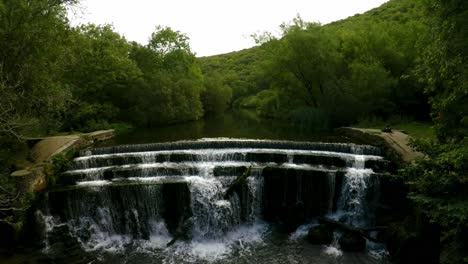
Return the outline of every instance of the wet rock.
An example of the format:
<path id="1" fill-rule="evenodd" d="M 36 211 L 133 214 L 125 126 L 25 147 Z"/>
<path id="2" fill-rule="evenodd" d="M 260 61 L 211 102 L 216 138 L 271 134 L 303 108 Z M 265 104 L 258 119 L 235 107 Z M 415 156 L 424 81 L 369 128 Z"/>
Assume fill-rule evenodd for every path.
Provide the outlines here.
<path id="1" fill-rule="evenodd" d="M 333 238 L 333 229 L 330 225 L 326 224 L 321 224 L 310 228 L 307 237 L 308 241 L 313 244 L 329 244 L 332 242 Z"/>
<path id="2" fill-rule="evenodd" d="M 365 249 L 366 245 L 366 240 L 360 235 L 356 233 L 348 232 L 347 231 L 339 240 L 339 244 L 342 250 L 347 251 L 362 251 Z"/>

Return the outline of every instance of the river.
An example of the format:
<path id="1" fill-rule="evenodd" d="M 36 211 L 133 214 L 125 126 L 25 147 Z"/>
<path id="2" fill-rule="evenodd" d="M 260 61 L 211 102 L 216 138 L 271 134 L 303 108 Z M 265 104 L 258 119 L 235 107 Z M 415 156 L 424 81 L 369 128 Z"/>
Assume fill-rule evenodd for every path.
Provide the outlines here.
<path id="1" fill-rule="evenodd" d="M 351 140 L 328 131 L 318 131 L 312 127 L 293 125 L 283 120 L 265 119 L 258 117 L 253 110 L 239 110 L 239 111 L 227 112 L 223 115 L 211 115 L 207 116 L 203 119 L 196 121 L 152 128 L 138 128 L 119 135 L 115 139 L 105 142 L 103 145 L 137 144 L 159 142 L 166 142 L 182 140 L 188 140 L 219 137 L 259 139 L 287 140 L 296 141 L 348 142 Z"/>

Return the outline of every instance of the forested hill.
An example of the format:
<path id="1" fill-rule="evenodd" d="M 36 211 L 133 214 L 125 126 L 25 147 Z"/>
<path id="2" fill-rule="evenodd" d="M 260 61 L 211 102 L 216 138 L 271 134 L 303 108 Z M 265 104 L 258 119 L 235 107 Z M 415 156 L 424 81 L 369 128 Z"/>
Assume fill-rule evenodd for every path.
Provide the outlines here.
<path id="1" fill-rule="evenodd" d="M 389 22 L 393 21 L 401 23 L 405 23 L 411 21 L 417 21 L 421 19 L 425 16 L 424 11 L 423 5 L 423 1 L 413 0 L 391 0 L 378 7 L 370 10 L 362 14 L 357 14 L 342 20 L 335 21 L 330 23 L 324 26 L 330 27 L 337 26 L 346 26 L 354 23 L 363 22 Z"/>
<path id="2" fill-rule="evenodd" d="M 296 18 L 292 23 L 281 25 L 282 35 L 279 39 L 271 38 L 267 35 L 258 37 L 263 44 L 253 48 L 216 56 L 198 58 L 204 76 L 214 76 L 233 89 L 233 107 L 244 107 L 255 108 L 262 115 L 267 117 L 289 119 L 297 122 L 326 123 L 330 126 L 345 125 L 350 124 L 364 117 L 374 116 L 378 118 L 386 119 L 396 115 L 425 120 L 429 119 L 429 110 L 426 99 L 414 73 L 418 51 L 415 47 L 423 43 L 427 28 L 423 22 L 424 17 L 422 0 L 403 1 L 399 0 L 392 0 L 373 10 L 322 26 Z"/>

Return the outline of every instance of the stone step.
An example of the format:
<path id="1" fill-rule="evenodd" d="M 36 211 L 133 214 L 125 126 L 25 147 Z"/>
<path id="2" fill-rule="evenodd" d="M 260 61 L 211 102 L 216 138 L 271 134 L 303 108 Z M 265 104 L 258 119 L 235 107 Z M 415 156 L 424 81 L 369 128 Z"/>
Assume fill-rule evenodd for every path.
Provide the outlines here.
<path id="1" fill-rule="evenodd" d="M 214 176 L 238 176 L 244 171 L 246 167 L 253 166 L 260 174 L 263 168 L 268 166 L 272 167 L 300 169 L 313 169 L 330 170 L 334 171 L 339 170 L 346 170 L 346 166 L 349 161 L 345 161 L 337 157 L 306 155 L 294 155 L 291 160 L 296 160 L 298 164 L 294 163 L 280 162 L 276 163 L 272 162 L 247 162 L 243 161 L 229 162 L 213 162 L 209 163 L 199 162 L 185 162 L 179 163 L 175 162 L 165 163 L 142 164 L 102 167 L 80 170 L 68 171 L 57 178 L 57 184 L 62 185 L 72 185 L 78 182 L 97 180 L 110 180 L 118 178 L 143 177 L 168 176 L 181 176 L 198 175 L 203 171 L 212 171 Z M 388 162 L 384 160 L 373 160 L 365 163 L 366 167 L 374 170 L 374 172 L 383 172 L 390 166 Z M 282 154 L 277 156 L 277 160 L 291 159 L 286 155 Z M 245 155 L 251 158 L 261 158 L 265 156 L 254 153 L 254 155 Z"/>
<path id="2" fill-rule="evenodd" d="M 268 163 L 276 163 L 280 164 L 290 162 L 288 163 L 318 165 L 338 167 L 351 167 L 355 161 L 356 156 L 350 154 L 323 152 L 302 151 L 262 150 L 236 150 L 230 149 L 229 152 L 209 151 L 211 150 L 183 152 L 156 152 L 134 153 L 107 155 L 102 155 L 78 158 L 74 160 L 74 169 L 81 169 L 128 165 L 131 164 L 142 164 L 172 162 L 215 162 L 230 161 L 245 162 Z M 370 167 L 378 165 L 380 157 L 374 156 L 363 156 L 365 160 L 373 162 L 368 162 Z"/>
<path id="3" fill-rule="evenodd" d="M 311 142 L 273 141 L 275 140 L 251 140 L 229 139 L 208 139 L 210 140 L 186 141 L 182 141 L 162 143 L 127 145 L 116 146 L 92 149 L 81 151 L 79 155 L 83 156 L 118 153 L 139 152 L 170 150 L 197 149 L 205 149 L 250 148 L 290 149 L 307 150 L 316 150 L 337 152 L 367 155 L 380 155 L 381 153 L 378 148 L 366 145 L 359 145 L 347 143 L 333 143 Z"/>

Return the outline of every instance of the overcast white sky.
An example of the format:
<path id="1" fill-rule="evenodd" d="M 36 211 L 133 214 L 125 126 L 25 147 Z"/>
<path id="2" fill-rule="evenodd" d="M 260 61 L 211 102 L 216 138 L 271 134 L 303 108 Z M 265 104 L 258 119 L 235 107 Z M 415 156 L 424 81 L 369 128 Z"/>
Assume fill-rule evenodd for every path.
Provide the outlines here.
<path id="1" fill-rule="evenodd" d="M 190 39 L 190 46 L 197 56 L 206 56 L 230 52 L 254 46 L 251 34 L 267 31 L 276 33 L 281 23 L 290 21 L 298 14 L 307 22 L 319 22 L 324 24 L 351 16 L 379 6 L 388 0 L 247 0 L 117 0 L 81 0 L 80 8 L 77 15 L 71 15 L 72 24 L 76 25 L 80 23 L 112 24 L 117 32 L 121 33 L 129 40 L 145 44 L 157 25 L 169 26 L 173 29 L 186 34 Z"/>

